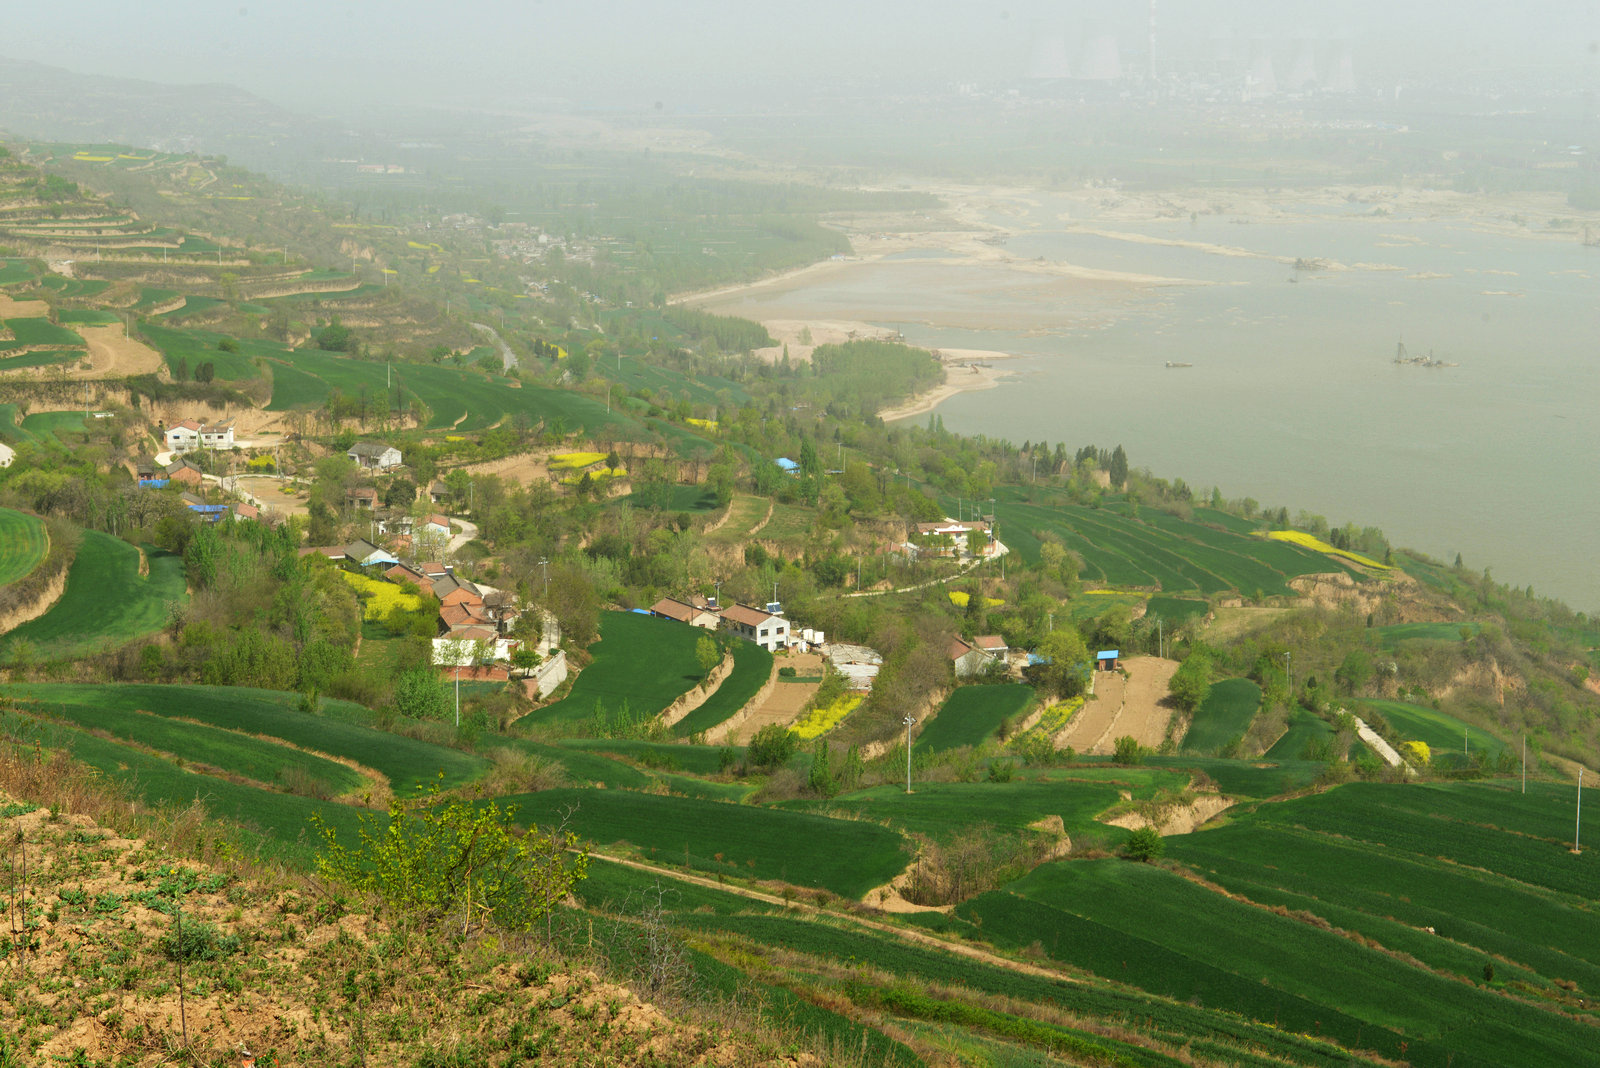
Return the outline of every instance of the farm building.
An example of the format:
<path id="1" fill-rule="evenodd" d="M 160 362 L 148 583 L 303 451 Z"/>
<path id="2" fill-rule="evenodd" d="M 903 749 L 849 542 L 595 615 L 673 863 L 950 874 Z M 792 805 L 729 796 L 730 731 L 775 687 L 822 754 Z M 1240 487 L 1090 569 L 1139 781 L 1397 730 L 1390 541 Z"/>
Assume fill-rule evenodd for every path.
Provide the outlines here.
<path id="1" fill-rule="evenodd" d="M 445 516 L 440 514 L 429 514 L 423 521 L 423 532 L 447 537 L 453 534 L 449 519 Z"/>
<path id="2" fill-rule="evenodd" d="M 368 486 L 359 486 L 345 490 L 345 507 L 360 510 L 372 510 L 377 506 L 378 496 L 375 488 Z"/>
<path id="3" fill-rule="evenodd" d="M 957 637 L 952 639 L 947 649 L 947 655 L 952 662 L 957 678 L 970 678 L 984 673 L 996 659 L 995 655 L 976 645 Z"/>
<path id="4" fill-rule="evenodd" d="M 959 559 L 970 556 L 989 555 L 993 541 L 989 523 L 981 521 L 961 521 L 947 518 L 938 522 L 918 523 L 914 537 L 924 553 L 931 555 L 952 556 Z"/>
<path id="5" fill-rule="evenodd" d="M 246 502 L 240 502 L 233 505 L 233 517 L 236 521 L 243 520 L 261 520 L 261 510 Z"/>
<path id="6" fill-rule="evenodd" d="M 400 562 L 386 550 L 365 539 L 358 539 L 345 548 L 345 556 L 361 566 L 368 566 L 374 564 L 396 564 Z"/>
<path id="7" fill-rule="evenodd" d="M 164 442 L 169 450 L 178 454 L 202 448 L 232 448 L 234 444 L 234 429 L 231 423 L 208 425 L 192 419 L 185 419 L 164 430 Z"/>
<path id="8" fill-rule="evenodd" d="M 1119 668 L 1119 650 L 1100 650 L 1096 656 L 1096 669 L 1106 671 L 1113 671 Z"/>
<path id="9" fill-rule="evenodd" d="M 418 570 L 404 564 L 397 564 L 387 570 L 384 574 L 388 580 L 399 584 L 410 583 L 421 589 L 431 589 L 431 581 Z"/>
<path id="10" fill-rule="evenodd" d="M 210 523 L 218 522 L 229 510 L 226 504 L 211 504 L 190 493 L 182 493 L 180 497 L 189 510 L 199 515 L 202 521 Z"/>
<path id="11" fill-rule="evenodd" d="M 651 607 L 651 612 L 664 618 L 673 619 L 706 629 L 718 629 L 721 617 L 709 608 L 703 608 L 671 598 L 662 598 Z"/>
<path id="12" fill-rule="evenodd" d="M 721 616 L 724 628 L 737 636 L 753 642 L 769 651 L 775 651 L 788 645 L 789 623 L 779 614 L 741 604 L 735 604 L 724 611 Z"/>
<path id="13" fill-rule="evenodd" d="M 169 478 L 165 471 L 159 468 L 150 460 L 139 460 L 136 466 L 136 478 L 139 488 L 163 488 L 169 484 Z"/>
<path id="14" fill-rule="evenodd" d="M 775 465 L 779 467 L 785 474 L 792 476 L 798 476 L 800 472 L 800 465 L 795 461 L 786 457 L 779 457 L 774 460 Z"/>
<path id="15" fill-rule="evenodd" d="M 869 647 L 838 643 L 834 643 L 826 652 L 831 669 L 842 677 L 850 690 L 858 692 L 870 691 L 882 664 L 882 656 Z"/>
<path id="16" fill-rule="evenodd" d="M 176 481 L 187 486 L 198 487 L 204 482 L 203 474 L 198 467 L 186 460 L 179 459 L 168 466 L 165 471 L 165 478 L 170 481 Z"/>
<path id="17" fill-rule="evenodd" d="M 440 504 L 449 499 L 451 492 L 444 482 L 435 479 L 429 486 L 427 491 L 430 503 Z"/>
<path id="18" fill-rule="evenodd" d="M 348 451 L 347 456 L 363 469 L 381 471 L 389 471 L 402 465 L 402 455 L 399 449 L 379 443 L 371 442 L 358 442 Z"/>

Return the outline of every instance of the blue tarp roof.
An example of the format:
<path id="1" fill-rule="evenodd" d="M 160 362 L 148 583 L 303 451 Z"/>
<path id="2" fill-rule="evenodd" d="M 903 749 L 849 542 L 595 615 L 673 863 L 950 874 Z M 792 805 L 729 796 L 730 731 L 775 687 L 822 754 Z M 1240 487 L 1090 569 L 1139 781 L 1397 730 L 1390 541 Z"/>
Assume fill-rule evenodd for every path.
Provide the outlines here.
<path id="1" fill-rule="evenodd" d="M 1119 650 L 1103 650 L 1097 653 L 1097 659 L 1101 660 L 1110 659 L 1117 659 L 1119 656 Z"/>
<path id="2" fill-rule="evenodd" d="M 800 466 L 797 462 L 786 457 L 778 457 L 773 462 L 784 471 L 792 473 L 799 470 Z"/>

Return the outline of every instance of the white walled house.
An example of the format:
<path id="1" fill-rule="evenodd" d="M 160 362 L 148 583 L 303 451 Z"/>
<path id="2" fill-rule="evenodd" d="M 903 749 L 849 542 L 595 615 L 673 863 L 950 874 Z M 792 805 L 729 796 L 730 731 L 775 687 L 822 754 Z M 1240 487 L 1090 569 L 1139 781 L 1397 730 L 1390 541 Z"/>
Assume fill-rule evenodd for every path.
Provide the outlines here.
<path id="1" fill-rule="evenodd" d="M 369 442 L 358 442 L 347 452 L 347 456 L 357 463 L 359 467 L 369 470 L 386 471 L 399 467 L 402 463 L 402 455 L 399 449 L 381 443 Z"/>
<path id="2" fill-rule="evenodd" d="M 168 450 L 180 454 L 201 448 L 230 449 L 234 447 L 234 429 L 231 423 L 207 425 L 192 419 L 185 419 L 164 430 L 164 441 Z"/>
<path id="3" fill-rule="evenodd" d="M 790 623 L 780 615 L 741 604 L 736 604 L 723 611 L 721 618 L 725 629 L 770 651 L 786 648 L 789 643 Z"/>

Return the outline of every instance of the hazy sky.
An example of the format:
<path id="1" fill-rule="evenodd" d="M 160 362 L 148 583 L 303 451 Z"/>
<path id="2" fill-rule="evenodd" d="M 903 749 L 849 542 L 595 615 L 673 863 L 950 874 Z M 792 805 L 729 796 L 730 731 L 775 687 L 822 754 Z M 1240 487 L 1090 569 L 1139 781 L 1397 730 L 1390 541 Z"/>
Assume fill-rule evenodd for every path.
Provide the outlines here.
<path id="1" fill-rule="evenodd" d="M 524 104 L 539 98 L 643 108 L 660 99 L 671 109 L 804 100 L 815 86 L 843 78 L 922 85 L 996 82 L 1025 70 L 1035 41 L 1046 32 L 1073 42 L 1091 27 L 1117 33 L 1125 61 L 1138 64 L 1145 48 L 1148 5 L 1140 0 L 808 0 L 802 3 L 738 0 L 551 0 L 422 2 L 418 0 L 177 0 L 56 0 L 30 7 L 27 17 L 10 20 L 0 54 L 90 72 L 174 82 L 231 82 L 287 105 L 337 110 L 347 103 L 445 101 Z M 1352 40 L 1359 74 L 1383 82 L 1410 71 L 1512 67 L 1554 69 L 1591 83 L 1600 60 L 1600 1 L 1536 0 L 1521 6 L 1502 0 L 1159 0 L 1160 53 L 1196 54 L 1225 33 L 1241 44 L 1346 37 Z"/>

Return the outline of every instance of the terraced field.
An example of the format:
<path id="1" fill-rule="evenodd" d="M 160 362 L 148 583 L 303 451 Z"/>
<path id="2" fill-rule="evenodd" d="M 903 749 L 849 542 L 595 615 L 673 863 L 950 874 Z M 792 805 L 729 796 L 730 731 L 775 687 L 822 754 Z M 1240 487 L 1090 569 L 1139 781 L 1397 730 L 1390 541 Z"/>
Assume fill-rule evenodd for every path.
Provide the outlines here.
<path id="1" fill-rule="evenodd" d="M 607 714 L 617 716 L 626 704 L 629 714 L 638 719 L 657 715 L 702 678 L 695 655 L 695 643 L 704 632 L 686 624 L 630 612 L 603 612 L 600 619 L 600 641 L 592 647 L 594 658 L 578 675 L 567 697 L 530 713 L 518 722 L 521 727 L 550 727 L 570 732 L 583 732 L 595 714 L 597 702 L 602 703 Z"/>
<path id="2" fill-rule="evenodd" d="M 1010 717 L 1018 718 L 1034 699 L 1034 692 L 1030 687 L 1017 685 L 982 685 L 960 687 L 954 691 L 915 742 L 917 746 L 929 752 L 934 752 L 966 746 L 978 746 L 996 735 L 1003 721 Z"/>
<path id="3" fill-rule="evenodd" d="M 147 553 L 148 575 L 140 575 L 140 549 L 101 532 L 86 530 L 68 575 L 64 594 L 48 612 L 0 637 L 0 650 L 15 651 L 19 642 L 29 642 L 40 659 L 80 656 L 115 646 L 160 629 L 167 623 L 169 604 L 186 598 L 183 562 L 179 556 L 153 549 Z"/>
<path id="4" fill-rule="evenodd" d="M 1311 748 L 1334 739 L 1335 730 L 1327 721 L 1306 709 L 1297 709 L 1290 718 L 1288 729 L 1264 754 L 1265 759 L 1287 759 L 1296 760 L 1304 758 Z"/>
<path id="5" fill-rule="evenodd" d="M 13 684 L 0 689 L 26 708 L 34 706 L 91 727 L 97 715 L 120 716 L 119 722 L 133 723 L 141 717 L 161 717 L 178 721 L 172 752 L 183 756 L 182 729 L 198 724 L 244 735 L 265 736 L 305 750 L 350 760 L 385 776 L 397 794 L 415 793 L 421 784 L 437 782 L 448 789 L 481 778 L 490 764 L 483 757 L 374 728 L 372 712 L 348 702 L 323 699 L 319 715 L 299 711 L 300 694 L 236 687 L 140 685 Z"/>
<path id="6" fill-rule="evenodd" d="M 1401 739 L 1422 741 L 1439 756 L 1452 756 L 1465 759 L 1464 749 L 1483 750 L 1492 762 L 1508 751 L 1506 743 L 1480 728 L 1428 707 L 1399 701 L 1369 700 L 1362 703 L 1380 712 Z"/>
<path id="7" fill-rule="evenodd" d="M 1037 944 L 1046 954 L 1153 992 L 1239 1013 L 1300 1033 L 1325 1035 L 1350 1045 L 1427 1066 L 1468 1063 L 1575 1064 L 1591 1056 L 1593 1029 L 1588 1024 L 1489 988 L 1458 981 L 1372 950 L 1337 933 L 1218 894 L 1158 867 L 1108 860 L 1045 865 L 1001 892 L 986 894 L 958 908 L 959 916 L 981 924 L 986 936 L 1014 946 Z"/>
<path id="8" fill-rule="evenodd" d="M 754 698 L 771 677 L 773 658 L 771 653 L 751 642 L 737 641 L 733 647 L 733 669 L 706 701 L 673 726 L 674 737 L 686 738 L 698 732 L 707 731 L 721 724 L 741 710 Z"/>
<path id="9" fill-rule="evenodd" d="M 1018 491 L 998 495 L 996 509 L 1003 540 L 1029 560 L 1037 560 L 1041 534 L 1052 533 L 1084 560 L 1083 578 L 1112 586 L 1158 589 L 1167 594 L 1191 592 L 1208 596 L 1232 590 L 1248 596 L 1291 595 L 1288 579 L 1300 575 L 1340 570 L 1342 565 L 1322 555 L 1292 544 L 1268 540 L 1147 509 L 1134 514 L 1127 504 L 1115 501 L 1099 509 L 1067 503 L 1051 505 L 1025 502 Z"/>
<path id="10" fill-rule="evenodd" d="M 0 587 L 14 582 L 32 572 L 44 558 L 48 549 L 48 539 L 43 522 L 39 517 L 0 507 Z"/>
<path id="11" fill-rule="evenodd" d="M 1184 752 L 1215 755 L 1245 734 L 1255 716 L 1261 702 L 1261 690 L 1252 680 L 1236 678 L 1219 681 L 1212 685 L 1206 697 L 1194 714 L 1192 723 L 1183 740 L 1182 748 Z"/>
<path id="12" fill-rule="evenodd" d="M 858 897 L 897 874 L 907 862 L 900 835 L 876 824 L 857 820 L 835 820 L 808 813 L 617 790 L 585 790 L 564 788 L 506 797 L 502 801 L 519 806 L 519 821 L 552 827 L 571 812 L 570 825 L 579 833 L 601 845 L 626 843 L 657 863 L 826 889 L 847 897 Z"/>

